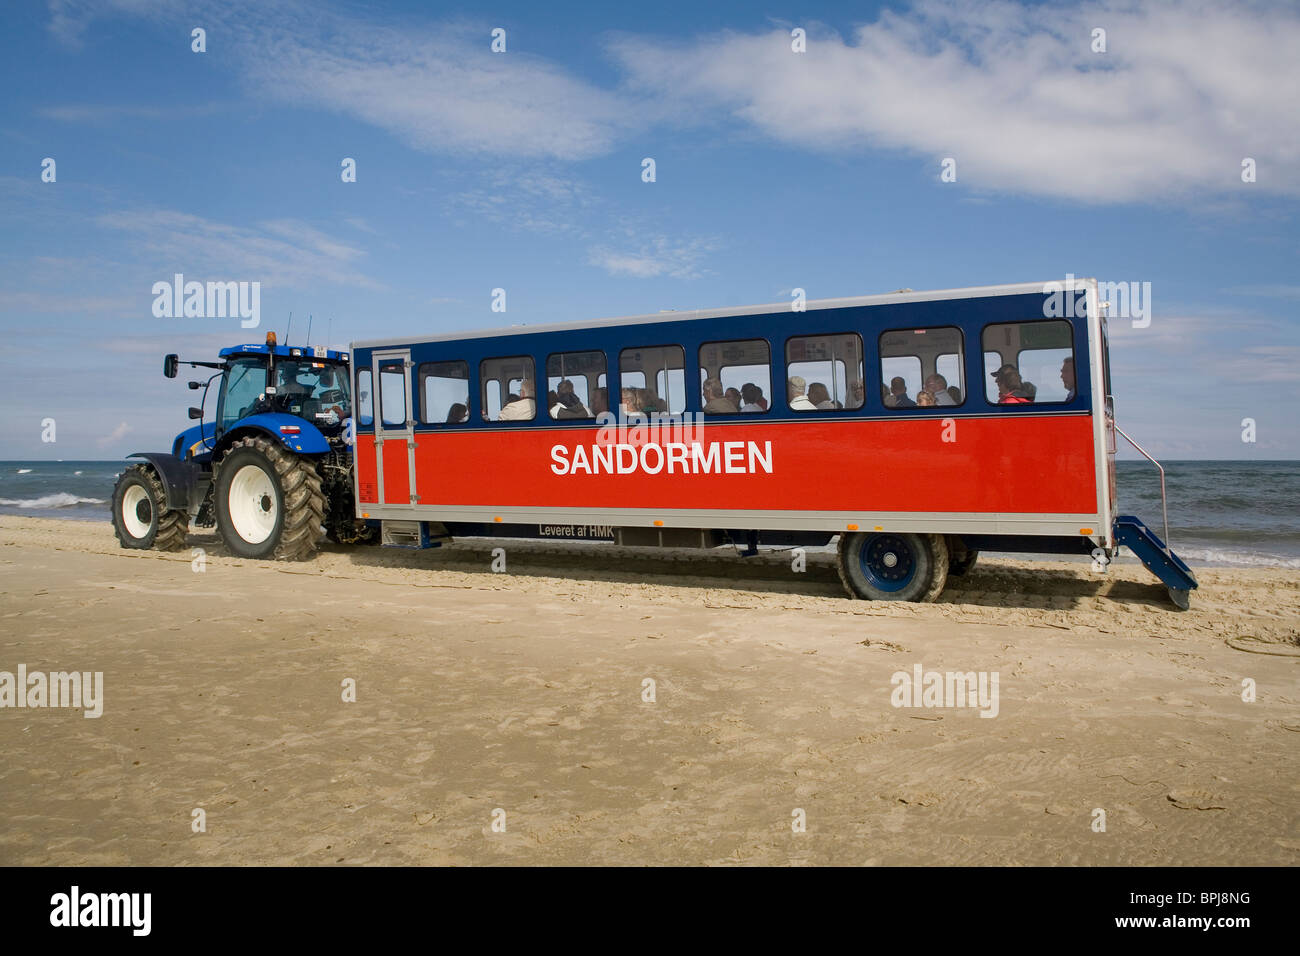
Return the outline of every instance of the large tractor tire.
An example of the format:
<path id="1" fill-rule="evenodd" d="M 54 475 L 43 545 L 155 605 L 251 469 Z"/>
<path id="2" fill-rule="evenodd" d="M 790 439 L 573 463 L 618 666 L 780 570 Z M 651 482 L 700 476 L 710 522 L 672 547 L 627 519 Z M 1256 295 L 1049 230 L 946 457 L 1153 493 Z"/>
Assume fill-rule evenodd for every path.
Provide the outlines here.
<path id="1" fill-rule="evenodd" d="M 838 569 L 842 581 L 849 594 L 862 599 L 925 602 L 934 602 L 944 588 L 948 573 L 949 554 L 947 544 L 943 535 L 891 532 L 841 534 L 838 551 Z"/>
<path id="2" fill-rule="evenodd" d="M 230 552 L 242 557 L 299 560 L 309 558 L 315 553 L 321 537 L 326 505 L 320 477 L 312 462 L 294 455 L 278 444 L 264 437 L 251 437 L 237 440 L 219 464 L 215 488 L 217 527 Z"/>
<path id="3" fill-rule="evenodd" d="M 112 498 L 112 519 L 115 533 L 122 547 L 132 549 L 155 549 L 165 551 L 176 551 L 184 548 L 189 527 L 188 514 L 183 510 L 168 510 L 166 506 L 165 489 L 152 467 L 146 464 L 135 464 L 126 468 L 118 478 Z"/>

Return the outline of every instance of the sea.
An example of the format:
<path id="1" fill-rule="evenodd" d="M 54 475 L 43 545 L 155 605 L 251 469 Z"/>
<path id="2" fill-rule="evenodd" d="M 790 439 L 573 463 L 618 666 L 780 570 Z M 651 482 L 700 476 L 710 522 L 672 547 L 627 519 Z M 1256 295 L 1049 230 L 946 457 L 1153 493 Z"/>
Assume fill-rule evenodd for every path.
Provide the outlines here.
<path id="1" fill-rule="evenodd" d="M 1166 461 L 1171 546 L 1192 565 L 1300 568 L 1300 461 Z M 45 461 L 0 461 L 0 513 L 90 521 L 108 521 L 113 485 L 124 464 L 120 461 Z M 1147 462 L 1120 461 L 1116 469 L 1120 513 L 1136 515 L 1158 534 L 1162 531 L 1159 473 Z"/>

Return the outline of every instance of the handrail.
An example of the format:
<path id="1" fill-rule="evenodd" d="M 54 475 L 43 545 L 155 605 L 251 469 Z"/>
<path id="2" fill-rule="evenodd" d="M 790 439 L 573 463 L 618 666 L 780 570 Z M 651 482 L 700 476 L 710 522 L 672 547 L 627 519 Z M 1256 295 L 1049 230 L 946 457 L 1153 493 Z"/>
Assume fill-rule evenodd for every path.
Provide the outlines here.
<path id="1" fill-rule="evenodd" d="M 1142 455 L 1156 466 L 1160 474 L 1164 531 L 1164 548 L 1167 553 L 1171 552 L 1169 540 L 1165 477 L 1165 471 L 1162 465 L 1148 453 L 1121 428 L 1112 419 L 1111 423 L 1116 431 L 1123 437 Z"/>

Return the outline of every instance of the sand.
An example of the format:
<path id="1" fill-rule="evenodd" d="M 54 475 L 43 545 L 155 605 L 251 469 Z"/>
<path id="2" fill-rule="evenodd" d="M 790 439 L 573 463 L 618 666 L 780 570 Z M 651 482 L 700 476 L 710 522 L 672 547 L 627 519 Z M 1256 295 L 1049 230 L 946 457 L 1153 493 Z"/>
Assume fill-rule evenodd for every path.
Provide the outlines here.
<path id="1" fill-rule="evenodd" d="M 190 554 L 121 551 L 107 525 L 0 516 L 0 669 L 103 671 L 103 716 L 66 709 L 0 709 L 0 865 L 485 864 L 1296 864 L 1300 858 L 1300 577 L 1295 571 L 1202 569 L 1191 612 L 1175 612 L 1157 581 L 1133 561 L 1098 575 L 1085 563 L 985 560 L 933 605 L 857 602 L 844 597 L 828 555 L 811 553 L 806 573 L 792 573 L 789 556 L 615 549 L 607 545 L 468 541 L 430 552 L 335 548 L 297 565 L 234 559 L 210 532 L 190 535 L 206 557 L 200 573 Z M 914 669 L 998 674 L 998 716 L 983 719 L 973 707 L 894 708 L 892 675 Z M 492 573 L 490 550 L 506 548 L 506 573 Z M 355 680 L 356 702 L 343 701 L 345 679 Z M 206 831 L 194 833 L 194 810 L 204 810 Z M 1254 681 L 1256 700 L 1242 700 L 1245 679 Z M 655 701 L 642 699 L 645 679 L 654 680 Z"/>

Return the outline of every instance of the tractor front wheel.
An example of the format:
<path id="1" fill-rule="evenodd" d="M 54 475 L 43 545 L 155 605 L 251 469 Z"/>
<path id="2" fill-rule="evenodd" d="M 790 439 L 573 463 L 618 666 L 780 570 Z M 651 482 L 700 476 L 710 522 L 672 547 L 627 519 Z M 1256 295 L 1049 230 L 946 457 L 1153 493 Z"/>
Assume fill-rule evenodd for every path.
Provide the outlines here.
<path id="1" fill-rule="evenodd" d="M 316 550 L 322 534 L 325 505 L 320 476 L 311 461 L 296 456 L 264 436 L 237 440 L 219 464 L 214 494 L 218 529 L 230 551 L 241 557 L 298 560 L 309 558 Z"/>
<path id="2" fill-rule="evenodd" d="M 167 510 L 165 490 L 153 468 L 145 464 L 135 464 L 126 468 L 119 477 L 115 486 L 112 501 L 112 519 L 115 533 L 122 548 L 176 551 L 185 547 L 188 528 L 188 514 L 182 510 Z"/>

